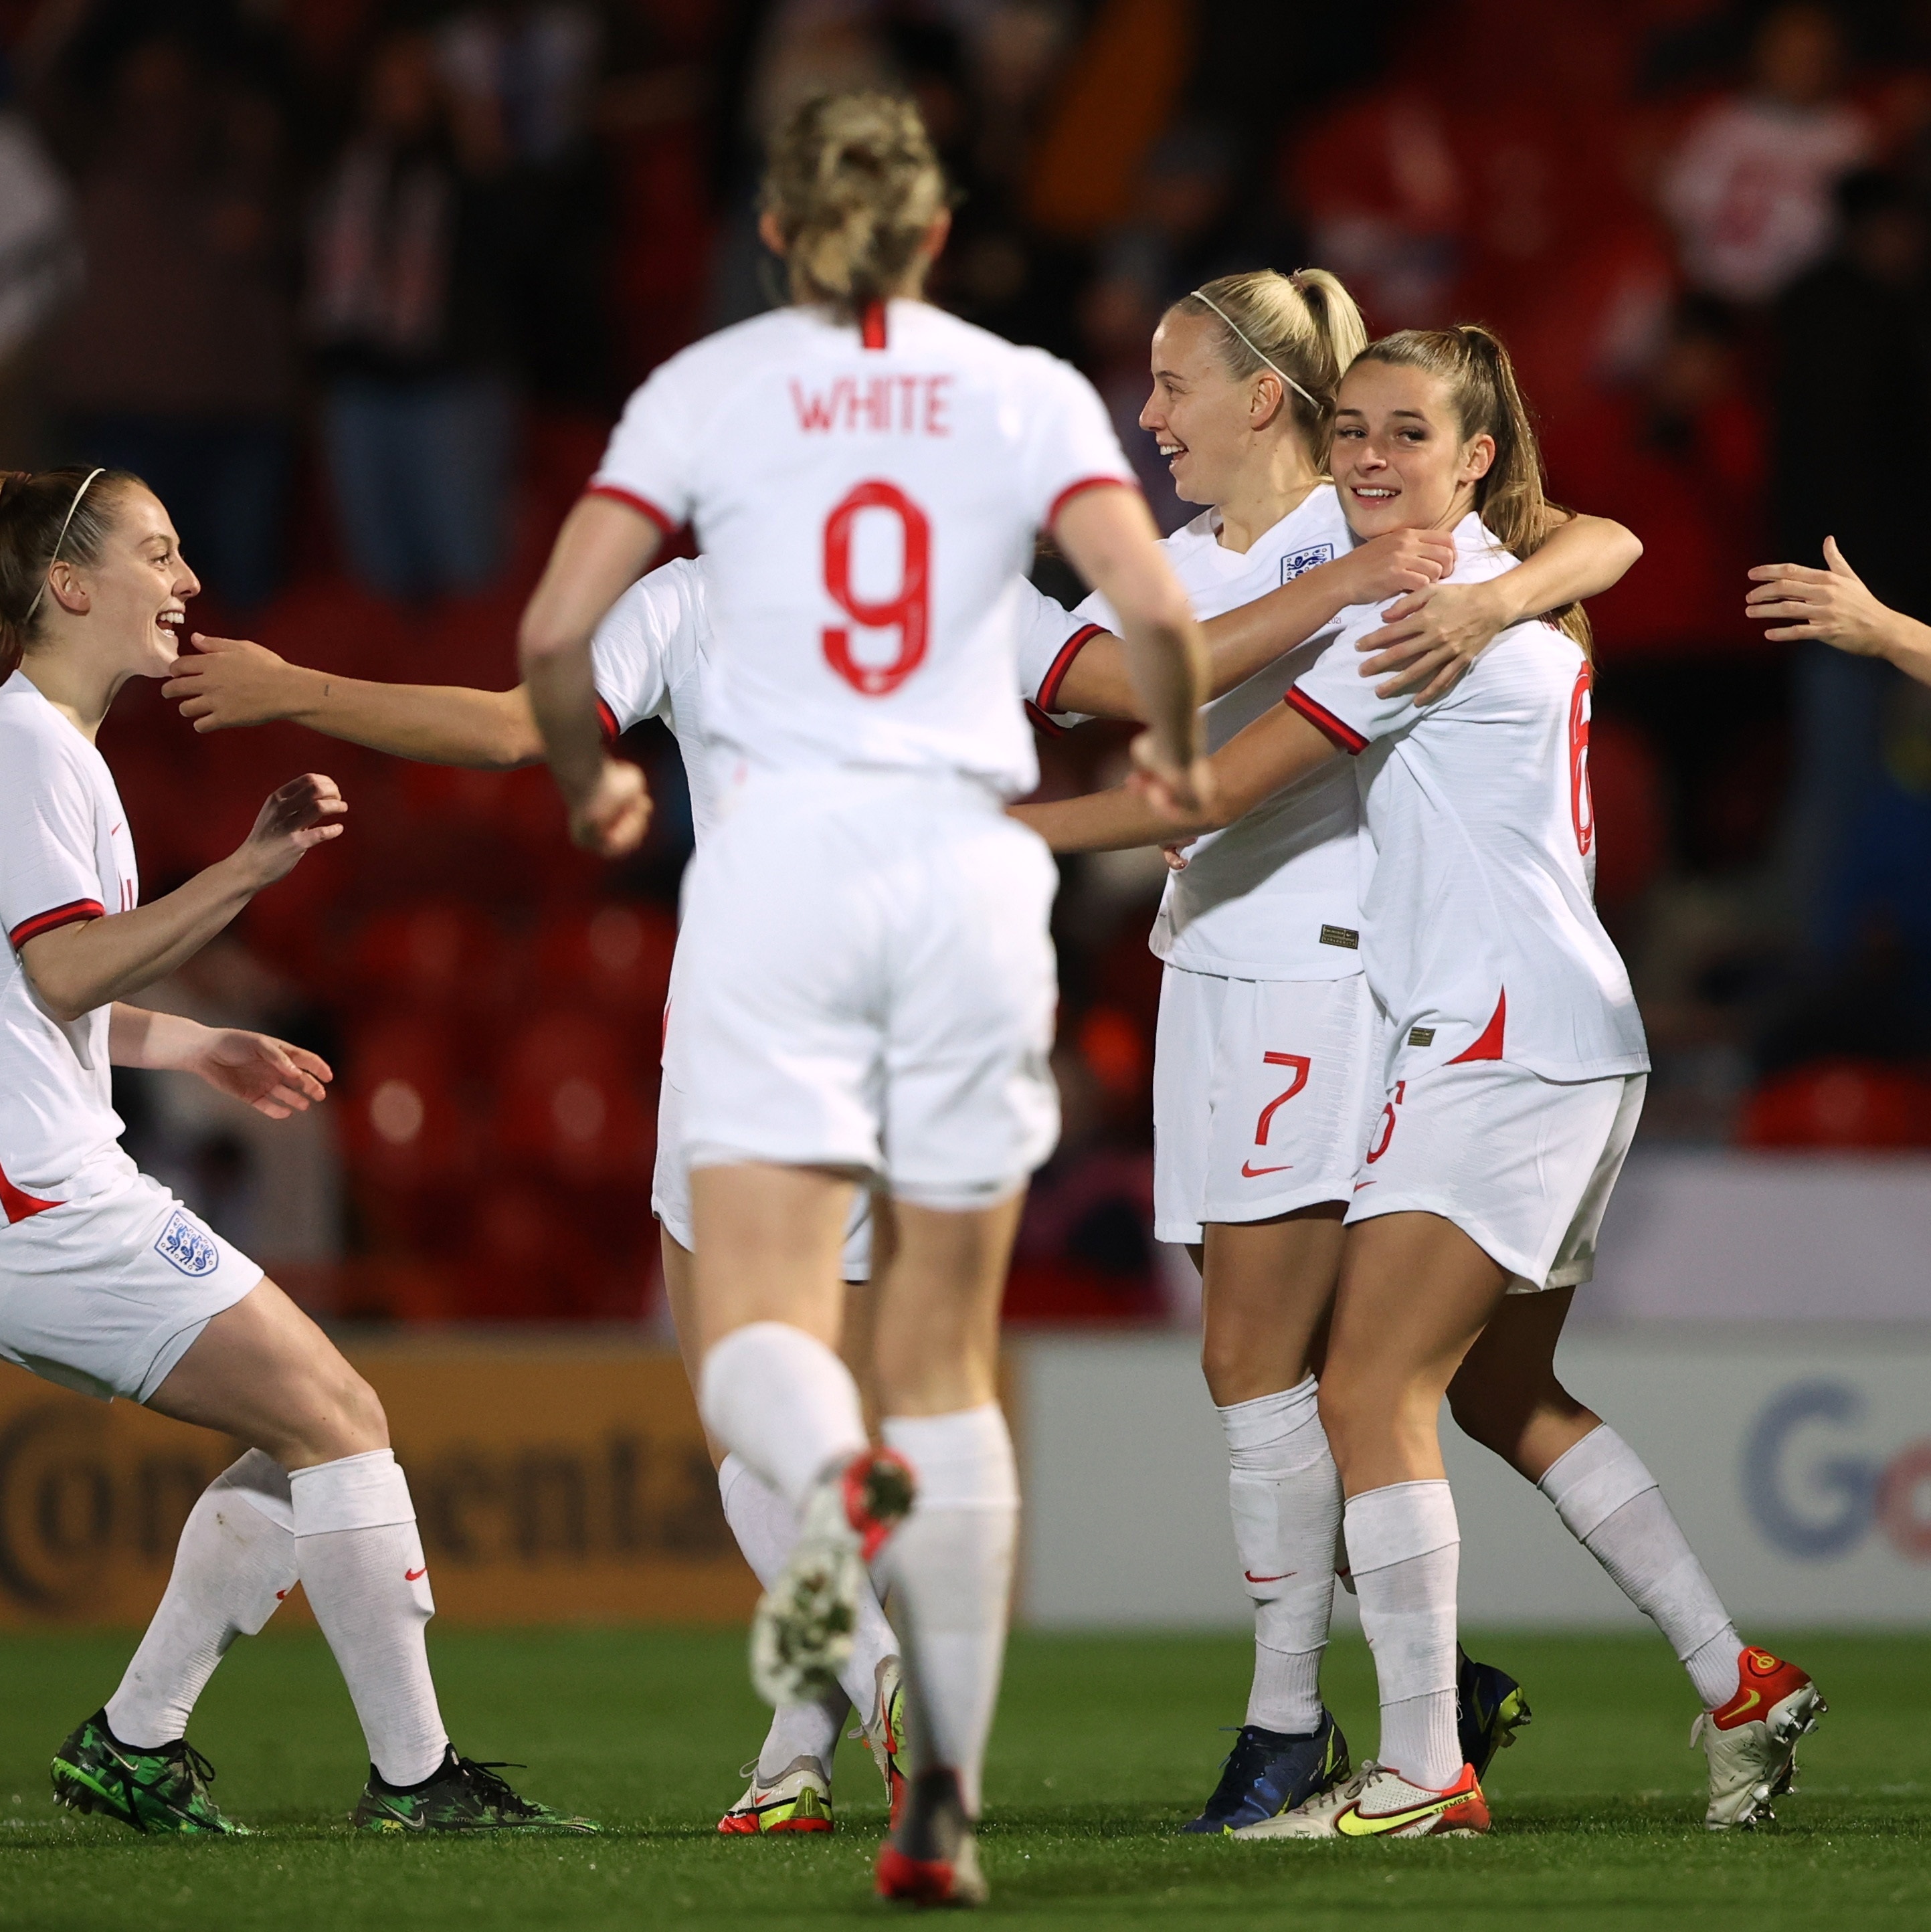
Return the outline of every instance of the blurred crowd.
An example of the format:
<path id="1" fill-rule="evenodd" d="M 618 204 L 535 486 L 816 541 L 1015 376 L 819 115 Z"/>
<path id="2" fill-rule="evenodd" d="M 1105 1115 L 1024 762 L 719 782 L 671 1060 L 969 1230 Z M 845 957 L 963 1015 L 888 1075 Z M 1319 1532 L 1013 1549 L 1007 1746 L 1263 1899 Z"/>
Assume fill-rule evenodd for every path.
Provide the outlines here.
<path id="1" fill-rule="evenodd" d="M 878 84 L 920 101 L 959 197 L 933 297 L 976 322 L 1077 361 L 1102 389 L 1164 527 L 1187 518 L 1137 418 L 1151 330 L 1167 302 L 1218 272 L 1319 263 L 1344 277 L 1377 329 L 1479 318 L 1506 334 L 1543 424 L 1556 496 L 1635 529 L 1644 560 L 1595 610 L 1600 664 L 1592 752 L 1605 912 L 1631 961 L 1656 1054 L 1648 1138 L 1867 1148 L 1931 1144 L 1931 1066 L 1912 1018 L 1931 982 L 1931 695 L 1821 646 L 1767 646 L 1743 614 L 1746 567 L 1774 559 L 1818 565 L 1827 534 L 1886 601 L 1931 620 L 1918 572 L 1931 478 L 1915 460 L 1931 390 L 1931 4 L 1449 0 L 1354 10 L 1245 0 L 0 0 L 0 464 L 122 464 L 155 484 L 206 585 L 194 623 L 365 676 L 508 684 L 517 609 L 626 391 L 678 346 L 775 298 L 752 206 L 764 130 L 812 92 Z M 396 765 L 278 728 L 197 738 L 145 688 L 128 693 L 105 741 L 128 799 L 151 895 L 228 848 L 272 782 L 320 764 L 352 799 L 352 836 L 261 902 L 232 941 L 164 995 L 191 1010 L 255 1018 L 320 1046 L 341 1072 L 332 1126 L 276 1137 L 131 1078 L 122 1091 L 136 1143 L 190 1198 L 338 1313 L 433 1318 L 633 1318 L 651 1304 L 653 1240 L 644 1214 L 659 1013 L 689 828 L 673 748 L 654 725 L 632 740 L 662 802 L 647 850 L 613 874 L 570 853 L 542 772 L 455 774 Z M 1158 968 L 1144 945 L 1160 868 L 1131 854 L 1070 863 L 1060 905 L 1065 1144 L 1036 1188 L 1014 1273 L 1014 1310 L 1044 1318 L 1148 1318 L 1185 1301 L 1191 1270 L 1162 1262 L 1149 1237 L 1148 1094 Z M 1042 748 L 1050 788 L 1084 788 L 1117 767 L 1122 736 L 1095 726 Z"/>

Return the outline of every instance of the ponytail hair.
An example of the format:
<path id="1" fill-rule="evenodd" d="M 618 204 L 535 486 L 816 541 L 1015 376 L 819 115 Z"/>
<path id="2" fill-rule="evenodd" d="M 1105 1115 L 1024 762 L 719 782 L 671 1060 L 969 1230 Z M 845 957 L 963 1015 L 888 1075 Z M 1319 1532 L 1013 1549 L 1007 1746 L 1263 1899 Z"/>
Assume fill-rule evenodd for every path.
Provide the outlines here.
<path id="1" fill-rule="evenodd" d="M 1495 455 L 1488 472 L 1475 484 L 1474 506 L 1485 526 L 1502 546 L 1519 559 L 1532 554 L 1573 514 L 1547 496 L 1544 464 L 1531 413 L 1518 385 L 1510 356 L 1498 336 L 1482 325 L 1466 324 L 1443 330 L 1407 329 L 1377 340 L 1362 350 L 1361 360 L 1426 370 L 1445 383 L 1464 440 L 1485 432 L 1495 442 Z M 1587 614 L 1578 602 L 1548 613 L 1545 620 L 1558 627 L 1590 657 L 1593 638 Z"/>
<path id="2" fill-rule="evenodd" d="M 912 290 L 918 250 L 948 200 L 944 176 L 918 110 L 911 101 L 874 92 L 820 95 L 799 107 L 773 140 L 761 200 L 784 238 L 791 296 L 797 302 L 825 306 L 848 320 L 871 304 Z"/>
<path id="3" fill-rule="evenodd" d="M 1338 278 L 1324 269 L 1302 269 L 1289 274 L 1266 269 L 1220 277 L 1173 304 L 1167 313 L 1200 316 L 1209 321 L 1220 361 L 1234 380 L 1243 380 L 1268 368 L 1282 379 L 1290 409 L 1315 462 L 1325 470 L 1331 445 L 1337 392 L 1342 374 L 1367 344 L 1367 332 L 1358 307 Z"/>
<path id="4" fill-rule="evenodd" d="M 146 487 L 130 472 L 107 469 L 92 470 L 74 466 L 41 472 L 0 471 L 0 681 L 11 676 L 44 625 L 48 576 L 56 559 L 88 566 L 98 562 L 115 520 L 118 497 L 128 487 Z"/>

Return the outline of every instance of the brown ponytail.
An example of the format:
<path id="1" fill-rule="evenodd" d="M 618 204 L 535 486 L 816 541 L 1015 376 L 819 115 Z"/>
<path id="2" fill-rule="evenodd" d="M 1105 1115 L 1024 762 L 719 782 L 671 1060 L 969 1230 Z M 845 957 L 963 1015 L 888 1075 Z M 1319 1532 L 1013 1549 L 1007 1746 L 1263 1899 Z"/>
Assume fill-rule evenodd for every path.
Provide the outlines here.
<path id="1" fill-rule="evenodd" d="M 45 622 L 44 590 L 56 557 L 88 566 L 98 562 L 114 521 L 119 496 L 128 487 L 145 488 L 131 472 L 113 469 L 93 472 L 76 465 L 39 472 L 0 472 L 0 680 L 11 676 Z"/>
<path id="2" fill-rule="evenodd" d="M 1464 440 L 1485 432 L 1495 441 L 1494 461 L 1475 487 L 1475 506 L 1484 524 L 1504 548 L 1520 559 L 1533 554 L 1573 514 L 1548 500 L 1539 440 L 1506 346 L 1494 332 L 1479 325 L 1467 324 L 1444 330 L 1406 330 L 1381 339 L 1362 350 L 1362 360 L 1425 370 L 1445 382 Z M 1592 631 L 1581 604 L 1572 603 L 1546 615 L 1589 656 L 1592 652 Z"/>

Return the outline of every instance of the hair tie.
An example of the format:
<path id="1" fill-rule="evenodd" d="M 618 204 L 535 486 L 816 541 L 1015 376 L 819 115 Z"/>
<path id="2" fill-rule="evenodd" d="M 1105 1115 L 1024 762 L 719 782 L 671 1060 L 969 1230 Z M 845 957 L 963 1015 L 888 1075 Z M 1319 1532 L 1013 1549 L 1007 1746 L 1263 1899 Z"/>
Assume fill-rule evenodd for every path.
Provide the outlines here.
<path id="1" fill-rule="evenodd" d="M 1323 407 L 1320 400 L 1260 350 L 1224 310 L 1200 288 L 1191 292 L 1194 297 L 1203 302 L 1265 365 L 1308 402 L 1317 412 Z"/>
<path id="2" fill-rule="evenodd" d="M 77 490 L 62 525 L 49 560 L 47 574 L 22 621 L 22 629 L 31 623 L 50 584 L 51 569 L 59 557 L 59 550 L 82 500 L 93 482 L 106 472 L 101 466 L 91 471 Z"/>

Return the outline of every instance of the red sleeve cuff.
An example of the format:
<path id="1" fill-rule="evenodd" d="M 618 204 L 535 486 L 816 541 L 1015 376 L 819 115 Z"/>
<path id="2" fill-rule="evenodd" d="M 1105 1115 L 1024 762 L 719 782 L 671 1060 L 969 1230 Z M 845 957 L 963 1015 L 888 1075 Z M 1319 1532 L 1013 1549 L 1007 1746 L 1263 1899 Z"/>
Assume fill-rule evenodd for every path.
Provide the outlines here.
<path id="1" fill-rule="evenodd" d="M 621 728 L 613 709 L 599 694 L 595 699 L 596 713 L 600 730 L 606 746 L 613 745 L 621 734 Z"/>
<path id="2" fill-rule="evenodd" d="M 77 900 L 35 915 L 11 929 L 8 934 L 9 942 L 16 951 L 32 938 L 66 925 L 104 916 L 104 908 L 100 902 L 91 899 Z"/>
<path id="3" fill-rule="evenodd" d="M 1061 686 L 1078 654 L 1092 638 L 1103 634 L 1104 626 L 1090 622 L 1079 628 L 1063 642 L 1040 685 L 1033 704 L 1040 712 L 1049 714 L 1059 708 L 1057 702 Z"/>
<path id="4" fill-rule="evenodd" d="M 1059 724 L 1030 699 L 1023 701 L 1025 712 L 1036 729 L 1050 736 L 1062 737 L 1068 735 L 1068 728 Z"/>
<path id="5" fill-rule="evenodd" d="M 1296 685 L 1286 693 L 1283 702 L 1308 719 L 1337 746 L 1351 755 L 1358 755 L 1369 742 L 1366 738 L 1306 694 Z"/>
<path id="6" fill-rule="evenodd" d="M 645 497 L 614 484 L 593 482 L 586 488 L 586 495 L 607 498 L 621 503 L 646 518 L 656 526 L 662 536 L 667 538 L 674 536 L 680 526 L 659 507 Z"/>
<path id="7" fill-rule="evenodd" d="M 1115 476 L 1097 475 L 1077 479 L 1062 489 L 1053 500 L 1043 520 L 1043 526 L 1050 529 L 1055 524 L 1063 509 L 1072 499 L 1087 491 L 1100 488 L 1118 488 L 1137 490 L 1139 487 L 1134 478 Z"/>

